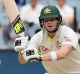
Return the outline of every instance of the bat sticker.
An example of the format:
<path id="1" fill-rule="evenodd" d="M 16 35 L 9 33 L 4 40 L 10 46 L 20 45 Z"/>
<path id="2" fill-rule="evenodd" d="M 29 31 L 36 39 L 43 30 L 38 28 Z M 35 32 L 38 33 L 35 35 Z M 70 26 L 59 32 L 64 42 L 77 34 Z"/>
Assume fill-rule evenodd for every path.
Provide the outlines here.
<path id="1" fill-rule="evenodd" d="M 16 33 L 17 34 L 18 34 L 25 31 L 25 29 L 22 21 L 19 14 L 12 24 L 13 27 Z"/>

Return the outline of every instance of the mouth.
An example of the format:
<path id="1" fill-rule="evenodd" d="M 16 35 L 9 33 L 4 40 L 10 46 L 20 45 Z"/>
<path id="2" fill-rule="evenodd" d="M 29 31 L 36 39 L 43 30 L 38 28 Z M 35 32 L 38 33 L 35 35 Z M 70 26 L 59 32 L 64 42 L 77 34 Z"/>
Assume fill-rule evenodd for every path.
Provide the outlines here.
<path id="1" fill-rule="evenodd" d="M 52 26 L 47 26 L 50 27 L 54 27 Z"/>

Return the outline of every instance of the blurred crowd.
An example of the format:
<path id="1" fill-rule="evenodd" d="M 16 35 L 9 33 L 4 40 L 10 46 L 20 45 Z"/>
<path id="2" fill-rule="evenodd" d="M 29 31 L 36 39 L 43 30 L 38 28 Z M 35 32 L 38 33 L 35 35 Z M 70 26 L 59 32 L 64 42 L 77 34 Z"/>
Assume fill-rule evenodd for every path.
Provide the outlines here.
<path id="1" fill-rule="evenodd" d="M 36 33 L 41 30 L 41 28 L 39 22 L 39 18 L 41 10 L 45 5 L 52 4 L 57 6 L 62 16 L 62 19 L 63 23 L 64 23 L 68 26 L 72 28 L 76 33 L 79 39 L 79 44 L 80 42 L 80 23 L 78 19 L 77 20 L 77 16 L 79 16 L 78 14 L 80 13 L 78 12 L 77 11 L 78 8 L 72 3 L 72 7 L 68 2 L 67 4 L 67 0 L 15 0 L 15 1 L 17 4 L 18 8 L 20 12 L 21 19 L 23 20 L 24 24 L 24 25 L 26 28 L 25 35 L 28 35 L 30 39 L 35 33 Z M 13 29 L 10 24 L 9 19 L 6 12 L 2 2 L 2 0 L 0 0 L 0 18 L 1 16 L 0 23 L 0 49 L 11 49 L 13 48 L 13 44 L 16 37 L 16 35 Z M 75 2 L 77 0 L 74 0 L 74 4 Z"/>

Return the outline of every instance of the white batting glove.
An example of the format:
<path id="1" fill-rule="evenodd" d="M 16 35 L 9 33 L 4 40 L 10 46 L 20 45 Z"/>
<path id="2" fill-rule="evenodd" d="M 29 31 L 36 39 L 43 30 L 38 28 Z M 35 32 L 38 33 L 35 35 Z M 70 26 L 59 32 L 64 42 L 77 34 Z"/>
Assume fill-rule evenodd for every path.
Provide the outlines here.
<path id="1" fill-rule="evenodd" d="M 22 51 L 22 50 L 26 49 L 26 48 L 28 44 L 28 36 L 24 37 L 20 37 L 15 39 L 14 46 L 14 50 L 18 52 L 18 51 Z"/>
<path id="2" fill-rule="evenodd" d="M 42 61 L 42 59 L 40 51 L 37 49 L 33 49 L 30 51 L 29 49 L 26 53 L 26 54 L 28 57 L 28 61 L 32 62 L 33 61 Z"/>
<path id="3" fill-rule="evenodd" d="M 31 62 L 36 61 L 42 61 L 42 57 L 40 51 L 37 49 L 30 49 L 32 50 L 27 50 L 26 53 L 23 53 L 23 56 L 26 62 L 29 61 Z"/>

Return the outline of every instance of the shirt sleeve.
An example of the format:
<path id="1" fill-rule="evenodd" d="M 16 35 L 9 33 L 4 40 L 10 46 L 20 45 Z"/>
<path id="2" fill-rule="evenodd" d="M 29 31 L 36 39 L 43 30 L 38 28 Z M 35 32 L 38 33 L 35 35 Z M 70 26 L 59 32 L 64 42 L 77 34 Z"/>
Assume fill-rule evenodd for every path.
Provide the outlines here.
<path id="1" fill-rule="evenodd" d="M 78 40 L 77 36 L 73 30 L 69 28 L 65 28 L 67 29 L 63 29 L 62 32 L 62 45 L 65 44 L 69 44 L 72 45 L 76 50 L 76 48 L 78 44 Z"/>

